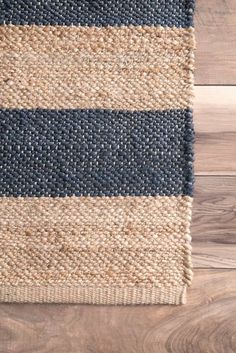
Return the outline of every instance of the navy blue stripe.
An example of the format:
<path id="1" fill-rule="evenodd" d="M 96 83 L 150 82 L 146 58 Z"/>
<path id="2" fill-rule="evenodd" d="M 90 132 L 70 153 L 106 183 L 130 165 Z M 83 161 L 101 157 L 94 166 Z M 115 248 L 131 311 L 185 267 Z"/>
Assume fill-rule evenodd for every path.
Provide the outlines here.
<path id="1" fill-rule="evenodd" d="M 131 25 L 155 25 L 183 27 L 188 27 L 192 25 L 194 2 L 193 0 L 59 0 L 3 0 L 3 8 L 1 18 L 1 23 L 12 24 L 63 25 L 102 26 Z"/>
<path id="2" fill-rule="evenodd" d="M 0 196 L 53 196 L 90 195 L 94 196 L 113 195 L 176 195 L 183 194 L 192 195 L 193 177 L 192 168 L 193 156 L 192 145 L 193 141 L 192 112 L 187 110 L 176 110 L 160 112 L 137 112 L 98 110 L 0 110 Z"/>

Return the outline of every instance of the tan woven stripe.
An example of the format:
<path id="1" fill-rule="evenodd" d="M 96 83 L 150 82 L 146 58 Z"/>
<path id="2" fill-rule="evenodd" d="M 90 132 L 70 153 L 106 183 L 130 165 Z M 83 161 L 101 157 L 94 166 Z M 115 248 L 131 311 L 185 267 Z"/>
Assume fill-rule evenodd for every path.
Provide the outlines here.
<path id="1" fill-rule="evenodd" d="M 0 27 L 0 108 L 95 108 L 133 110 L 158 110 L 184 108 L 191 106 L 193 80 L 192 76 L 193 66 L 193 29 L 137 26 L 96 28 L 92 27 L 34 26 L 16 26 L 9 25 Z"/>
<path id="2" fill-rule="evenodd" d="M 190 255 L 191 251 L 189 229 L 192 198 L 187 196 L 178 196 L 134 197 L 76 197 L 54 198 L 47 197 L 37 198 L 0 198 L 0 249 L 1 253 L 0 264 L 0 286 L 45 286 L 49 285 L 64 286 L 117 286 L 121 287 L 136 286 L 165 288 L 170 287 L 181 287 L 190 282 L 192 276 Z"/>
<path id="3" fill-rule="evenodd" d="M 116 287 L 69 287 L 55 287 L 51 286 L 47 287 L 37 287 L 33 286 L 25 287 L 10 287 L 0 286 L 0 302 L 19 302 L 42 303 L 56 303 L 54 302 L 67 303 L 107 304 L 105 305 L 114 304 L 167 304 L 185 304 L 186 286 L 178 287 L 161 288 L 155 287 L 148 288 L 142 287 L 128 287 L 124 288 Z"/>

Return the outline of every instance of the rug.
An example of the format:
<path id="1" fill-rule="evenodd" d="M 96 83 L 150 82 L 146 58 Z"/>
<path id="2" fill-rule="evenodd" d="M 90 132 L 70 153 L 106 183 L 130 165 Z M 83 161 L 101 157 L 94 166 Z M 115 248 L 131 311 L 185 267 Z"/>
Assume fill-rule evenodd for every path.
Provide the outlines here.
<path id="1" fill-rule="evenodd" d="M 13 0 L 2 2 L 0 33 L 0 272 L 0 302 L 123 304 L 180 304 L 185 302 L 186 290 L 192 280 L 190 223 L 193 192 L 193 145 L 194 135 L 192 119 L 193 57 L 194 42 L 193 23 L 194 1 L 188 0 Z"/>

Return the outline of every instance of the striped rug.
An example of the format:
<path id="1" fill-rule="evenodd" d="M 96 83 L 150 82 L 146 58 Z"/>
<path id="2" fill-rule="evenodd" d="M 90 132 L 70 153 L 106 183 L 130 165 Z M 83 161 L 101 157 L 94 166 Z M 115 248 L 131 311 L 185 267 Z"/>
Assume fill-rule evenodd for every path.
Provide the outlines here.
<path id="1" fill-rule="evenodd" d="M 193 57 L 194 42 L 193 19 L 194 2 L 190 0 L 7 0 L 2 2 L 0 36 L 0 302 L 57 302 L 107 304 L 180 304 L 185 302 L 186 287 L 191 283 L 192 274 L 191 265 L 190 227 L 193 186 L 193 143 L 194 135 L 192 121 Z"/>

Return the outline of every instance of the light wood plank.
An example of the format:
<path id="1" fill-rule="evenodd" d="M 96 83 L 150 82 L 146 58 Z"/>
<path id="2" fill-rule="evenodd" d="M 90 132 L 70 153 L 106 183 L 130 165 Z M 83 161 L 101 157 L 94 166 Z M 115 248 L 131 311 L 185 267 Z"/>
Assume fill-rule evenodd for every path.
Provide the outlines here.
<path id="1" fill-rule="evenodd" d="M 195 185 L 195 193 L 193 209 L 193 218 L 191 227 L 191 231 L 193 240 L 193 263 L 195 268 L 236 268 L 236 177 L 211 177 L 197 177 Z"/>
<path id="2" fill-rule="evenodd" d="M 236 33 L 235 29 L 236 25 L 236 0 L 196 0 L 195 25 L 196 40 L 197 44 L 196 57 L 196 69 L 195 82 L 198 84 L 236 84 Z"/>
<path id="3" fill-rule="evenodd" d="M 194 241 L 193 244 L 193 264 L 194 268 L 232 268 L 236 269 L 236 244 L 222 244 L 202 242 L 198 242 Z"/>
<path id="4" fill-rule="evenodd" d="M 198 133 L 209 133 L 236 132 L 236 86 L 195 86 L 194 89 L 195 96 L 194 101 L 194 112 L 196 116 L 195 123 L 195 127 Z"/>
<path id="5" fill-rule="evenodd" d="M 193 208 L 193 219 L 191 228 L 193 239 L 197 242 L 211 242 L 225 244 L 236 244 L 236 238 L 236 177 L 209 177 L 198 177 L 196 178 Z"/>
<path id="6" fill-rule="evenodd" d="M 236 134 L 231 132 L 225 133 L 204 133 L 198 134 L 197 132 L 196 139 L 195 151 L 196 153 L 195 169 L 197 175 L 236 175 L 236 165 L 235 160 Z"/>
<path id="7" fill-rule="evenodd" d="M 236 87 L 231 87 L 199 86 L 195 88 L 194 115 L 194 121 L 196 133 L 196 138 L 195 151 L 196 155 L 195 164 L 195 171 L 197 175 L 205 175 L 209 174 L 218 175 L 236 175 Z"/>
<path id="8" fill-rule="evenodd" d="M 21 353 L 25 352 L 44 353 L 125 353 L 139 353 L 143 352 L 154 353 L 234 353 L 236 349 L 236 270 L 196 270 L 192 288 L 188 290 L 188 303 L 183 306 L 161 306 L 112 307 L 72 305 L 34 305 L 0 304 L 1 353 Z"/>

